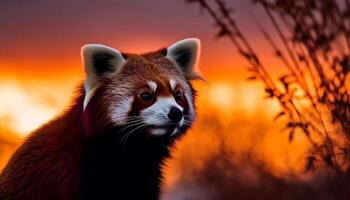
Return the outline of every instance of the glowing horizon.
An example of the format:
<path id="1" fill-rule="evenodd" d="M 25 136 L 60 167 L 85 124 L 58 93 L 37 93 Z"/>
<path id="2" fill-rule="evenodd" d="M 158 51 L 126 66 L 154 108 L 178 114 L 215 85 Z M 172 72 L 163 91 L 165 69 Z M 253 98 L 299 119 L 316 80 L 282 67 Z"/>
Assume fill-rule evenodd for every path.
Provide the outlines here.
<path id="1" fill-rule="evenodd" d="M 203 160 L 219 148 L 216 137 L 226 137 L 235 151 L 243 153 L 253 146 L 257 148 L 254 155 L 268 164 L 273 173 L 280 175 L 288 172 L 291 167 L 300 168 L 303 154 L 308 147 L 302 134 L 294 144 L 289 144 L 287 134 L 281 133 L 279 123 L 271 121 L 278 111 L 278 104 L 274 101 L 264 99 L 264 85 L 258 81 L 248 82 L 249 73 L 245 68 L 250 66 L 236 51 L 228 39 L 215 39 L 216 30 L 212 25 L 211 19 L 206 15 L 201 15 L 196 8 L 181 1 L 165 1 L 157 0 L 150 4 L 145 1 L 138 2 L 123 0 L 116 2 L 110 1 L 99 4 L 91 0 L 82 3 L 62 1 L 54 2 L 38 0 L 21 2 L 21 6 L 9 0 L 0 7 L 0 24 L 4 27 L 0 39 L 0 109 L 0 137 L 13 142 L 13 146 L 9 147 L 0 161 L 0 170 L 19 144 L 34 130 L 63 112 L 71 102 L 75 89 L 85 79 L 80 59 L 80 46 L 89 43 L 102 43 L 124 52 L 135 53 L 143 53 L 160 49 L 169 45 L 178 40 L 191 37 L 200 38 L 202 47 L 199 65 L 200 70 L 209 83 L 197 82 L 193 84 L 198 91 L 197 107 L 198 111 L 197 121 L 183 141 L 178 144 L 178 150 L 174 154 L 175 159 L 170 161 L 172 167 L 166 170 L 166 182 L 168 186 L 175 182 L 181 173 L 181 165 L 176 158 L 185 157 L 189 160 L 188 166 L 195 169 L 203 167 Z M 274 53 L 257 31 L 252 29 L 252 23 L 248 20 L 247 3 L 243 0 L 236 13 L 241 20 L 244 31 L 264 58 L 265 65 L 274 73 L 279 73 L 281 63 L 275 59 Z M 211 117 L 222 125 L 225 132 L 217 135 L 214 128 L 207 130 L 205 120 Z"/>

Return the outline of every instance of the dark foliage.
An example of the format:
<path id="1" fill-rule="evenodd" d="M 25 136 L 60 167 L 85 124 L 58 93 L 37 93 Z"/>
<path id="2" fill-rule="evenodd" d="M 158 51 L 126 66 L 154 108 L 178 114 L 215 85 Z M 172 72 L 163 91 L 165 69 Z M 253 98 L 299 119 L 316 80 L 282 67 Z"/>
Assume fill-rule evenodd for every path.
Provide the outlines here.
<path id="1" fill-rule="evenodd" d="M 250 65 L 248 69 L 252 75 L 247 79 L 252 80 L 260 79 L 264 84 L 267 98 L 274 98 L 278 100 L 281 110 L 276 119 L 285 116 L 287 117 L 286 129 L 289 130 L 289 141 L 293 140 L 295 131 L 299 129 L 308 139 L 312 147 L 308 156 L 305 171 L 320 170 L 330 175 L 340 175 L 349 170 L 348 166 L 350 161 L 349 151 L 350 131 L 350 92 L 346 85 L 350 68 L 350 1 L 320 0 L 253 0 L 252 4 L 261 6 L 274 29 L 268 32 L 255 20 L 256 26 L 274 51 L 276 58 L 282 62 L 286 72 L 275 80 L 264 64 L 262 58 L 242 32 L 232 15 L 232 10 L 221 0 L 188 0 L 187 3 L 196 3 L 213 18 L 218 28 L 217 37 L 227 37 L 237 49 L 238 53 L 246 59 Z M 282 42 L 278 43 L 271 36 L 274 30 Z"/>
<path id="2" fill-rule="evenodd" d="M 209 199 L 350 199 L 350 167 L 350 89 L 349 85 L 350 57 L 350 0 L 252 0 L 252 4 L 262 9 L 270 23 L 272 28 L 267 30 L 252 15 L 252 21 L 273 50 L 276 59 L 282 62 L 285 73 L 276 79 L 264 63 L 264 59 L 259 53 L 232 15 L 233 10 L 222 0 L 189 0 L 185 2 L 198 4 L 202 10 L 209 14 L 216 24 L 218 31 L 216 37 L 229 39 L 239 53 L 250 64 L 248 80 L 260 80 L 265 86 L 266 98 L 277 100 L 281 110 L 274 119 L 285 118 L 287 121 L 285 127 L 289 132 L 289 141 L 292 142 L 296 133 L 303 133 L 312 147 L 306 156 L 305 172 L 310 173 L 313 178 L 308 181 L 290 178 L 279 178 L 271 174 L 264 165 L 258 164 L 251 159 L 238 163 L 233 162 L 230 153 L 222 152 L 210 158 L 207 162 L 204 169 L 183 183 L 185 187 L 203 191 Z M 253 184 L 242 184 L 241 170 L 250 165 L 259 177 Z M 190 199 L 200 199 L 204 196 L 197 198 L 190 195 Z"/>

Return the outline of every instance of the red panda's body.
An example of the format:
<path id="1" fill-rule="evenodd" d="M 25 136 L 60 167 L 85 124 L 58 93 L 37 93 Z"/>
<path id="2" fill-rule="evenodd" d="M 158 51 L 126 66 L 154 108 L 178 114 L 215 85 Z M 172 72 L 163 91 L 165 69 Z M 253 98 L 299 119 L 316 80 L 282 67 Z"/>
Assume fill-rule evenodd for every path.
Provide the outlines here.
<path id="1" fill-rule="evenodd" d="M 70 108 L 64 114 L 33 132 L 12 157 L 0 176 L 0 199 L 11 200 L 42 199 L 58 200 L 93 199 L 136 199 L 155 200 L 159 198 L 162 175 L 161 168 L 175 140 L 181 137 L 190 126 L 194 118 L 194 91 L 189 81 L 197 76 L 191 69 L 183 68 L 190 64 L 193 68 L 194 62 L 187 59 L 194 58 L 199 54 L 193 48 L 198 48 L 198 40 L 190 40 L 174 45 L 170 48 L 140 56 L 128 54 L 121 54 L 116 50 L 100 45 L 92 45 L 83 47 L 83 56 L 87 79 L 78 92 L 76 99 Z"/>
<path id="2" fill-rule="evenodd" d="M 83 149 L 84 143 L 81 117 L 82 107 L 76 106 L 83 102 L 81 97 L 76 104 L 67 113 L 43 126 L 31 135 L 15 153 L 2 173 L 0 180 L 0 199 L 77 199 L 79 195 L 79 176 L 81 176 L 81 164 L 83 157 Z"/>

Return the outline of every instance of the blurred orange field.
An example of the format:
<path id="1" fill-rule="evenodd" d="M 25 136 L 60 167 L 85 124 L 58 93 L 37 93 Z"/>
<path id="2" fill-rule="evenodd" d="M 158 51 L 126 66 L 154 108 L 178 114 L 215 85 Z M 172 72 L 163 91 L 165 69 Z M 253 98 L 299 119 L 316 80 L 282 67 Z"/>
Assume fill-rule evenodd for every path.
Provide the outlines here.
<path id="1" fill-rule="evenodd" d="M 179 142 L 173 156 L 165 169 L 165 182 L 168 188 L 181 176 L 182 170 L 195 170 L 201 168 L 206 158 L 219 150 L 220 142 L 223 138 L 236 155 L 242 155 L 247 152 L 252 152 L 256 159 L 265 162 L 270 170 L 277 175 L 283 175 L 291 170 L 301 170 L 304 159 L 304 153 L 308 146 L 301 133 L 292 144 L 288 142 L 287 132 L 281 134 L 282 122 L 272 120 L 278 111 L 278 105 L 273 101 L 264 99 L 263 87 L 257 82 L 247 82 L 244 69 L 214 73 L 203 72 L 209 83 L 195 82 L 195 87 L 199 93 L 197 101 L 198 117 L 196 122 L 183 141 Z M 75 88 L 81 81 L 83 77 L 82 73 L 69 75 L 49 75 L 38 77 L 34 76 L 2 76 L 0 84 L 0 128 L 0 137 L 5 143 L 1 147 L 0 167 L 2 168 L 15 149 L 30 132 L 62 112 L 69 103 Z"/>

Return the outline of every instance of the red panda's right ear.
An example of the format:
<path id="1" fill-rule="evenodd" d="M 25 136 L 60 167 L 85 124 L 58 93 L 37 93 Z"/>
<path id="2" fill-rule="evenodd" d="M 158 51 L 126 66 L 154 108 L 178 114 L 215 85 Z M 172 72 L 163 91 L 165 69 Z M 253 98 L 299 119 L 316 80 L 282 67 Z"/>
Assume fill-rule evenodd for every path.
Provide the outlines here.
<path id="1" fill-rule="evenodd" d="M 187 79 L 192 80 L 199 79 L 205 81 L 204 77 L 202 76 L 197 68 L 198 63 L 200 55 L 200 40 L 196 38 L 189 38 L 177 42 L 168 47 L 166 53 L 166 57 L 175 63 L 175 65 L 181 69 Z"/>
<path id="2" fill-rule="evenodd" d="M 121 53 L 117 50 L 110 47 L 98 44 L 86 44 L 81 49 L 81 53 L 82 61 L 86 75 L 86 79 L 84 85 L 85 89 L 84 110 L 87 105 L 92 96 L 93 96 L 94 92 L 98 86 L 98 81 L 99 77 L 109 73 L 112 73 L 116 71 L 121 68 L 126 61 L 123 57 Z"/>

